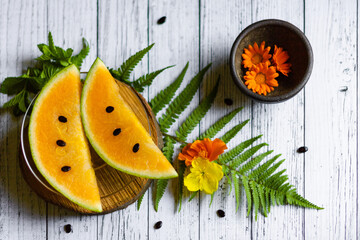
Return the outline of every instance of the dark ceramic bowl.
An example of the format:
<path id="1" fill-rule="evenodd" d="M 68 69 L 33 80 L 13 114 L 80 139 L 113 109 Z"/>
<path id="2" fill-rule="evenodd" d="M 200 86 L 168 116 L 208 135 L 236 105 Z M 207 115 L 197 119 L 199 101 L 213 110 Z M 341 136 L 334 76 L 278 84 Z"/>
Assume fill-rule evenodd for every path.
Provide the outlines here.
<path id="1" fill-rule="evenodd" d="M 310 77 L 313 65 L 313 52 L 310 44 L 303 32 L 293 25 L 285 21 L 272 19 L 257 22 L 249 26 L 241 32 L 235 41 L 232 47 L 230 57 L 230 70 L 234 81 L 244 94 L 257 101 L 265 103 L 278 103 L 289 99 L 296 95 L 305 85 Z M 272 55 L 275 44 L 289 53 L 290 59 L 287 61 L 292 64 L 291 71 L 287 77 L 279 73 L 279 77 L 275 78 L 279 81 L 279 86 L 274 88 L 276 89 L 265 96 L 255 93 L 246 86 L 243 78 L 246 74 L 247 69 L 242 66 L 242 54 L 244 53 L 244 49 L 256 42 L 260 47 L 261 41 L 265 41 L 266 45 L 271 47 L 270 55 L 271 53 Z"/>

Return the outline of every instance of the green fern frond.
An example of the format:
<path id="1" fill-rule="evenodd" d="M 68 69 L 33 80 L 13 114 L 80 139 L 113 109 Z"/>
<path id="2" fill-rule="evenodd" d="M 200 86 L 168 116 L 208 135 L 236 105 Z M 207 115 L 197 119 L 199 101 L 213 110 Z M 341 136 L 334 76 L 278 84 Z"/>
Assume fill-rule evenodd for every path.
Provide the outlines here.
<path id="1" fill-rule="evenodd" d="M 240 167 L 238 170 L 239 173 L 241 174 L 245 174 L 250 170 L 251 170 L 262 161 L 262 160 L 273 152 L 273 150 L 272 150 L 261 154 L 252 159 L 248 162 Z M 234 166 L 232 165 L 233 168 L 237 168 L 237 166 Z"/>
<path id="2" fill-rule="evenodd" d="M 177 137 L 183 140 L 184 141 L 186 141 L 187 137 L 191 132 L 199 123 L 199 122 L 206 114 L 212 105 L 214 101 L 217 94 L 220 81 L 220 79 L 219 78 L 216 84 L 210 93 L 198 106 L 189 116 L 176 132 Z"/>
<path id="3" fill-rule="evenodd" d="M 150 86 L 155 78 L 161 73 L 165 70 L 169 68 L 174 67 L 174 65 L 172 65 L 156 71 L 144 75 L 140 77 L 131 83 L 132 87 L 134 87 L 134 89 L 140 93 L 142 93 L 143 92 L 145 87 L 148 86 Z"/>
<path id="4" fill-rule="evenodd" d="M 236 212 L 238 211 L 240 203 L 240 186 L 239 179 L 235 171 L 231 171 L 233 172 L 231 173 L 234 186 L 235 195 L 236 203 Z"/>
<path id="5" fill-rule="evenodd" d="M 178 202 L 179 210 L 178 208 L 179 213 L 181 211 L 182 203 L 183 193 L 184 179 L 184 175 L 186 167 L 185 163 L 182 161 L 178 161 Z"/>
<path id="6" fill-rule="evenodd" d="M 168 179 L 160 179 L 156 181 L 155 201 L 154 206 L 156 213 L 158 210 L 159 203 L 162 198 L 164 194 L 168 183 Z"/>
<path id="7" fill-rule="evenodd" d="M 257 145 L 249 149 L 234 159 L 230 161 L 229 160 L 229 165 L 232 169 L 236 169 L 238 167 L 244 162 L 252 156 L 259 150 L 263 147 L 269 145 L 265 143 L 263 143 L 258 145 Z"/>
<path id="8" fill-rule="evenodd" d="M 175 93 L 180 86 L 182 82 L 188 68 L 189 64 L 188 61 L 186 65 L 176 80 L 166 88 L 162 90 L 150 101 L 150 105 L 155 116 L 160 111 L 170 102 L 173 97 L 174 97 Z"/>
<path id="9" fill-rule="evenodd" d="M 144 197 L 145 193 L 141 195 L 137 201 L 137 210 L 140 210 L 141 204 Z"/>
<path id="10" fill-rule="evenodd" d="M 154 207 L 157 212 L 158 209 L 158 205 L 164 194 L 168 183 L 168 179 L 158 179 L 156 183 L 156 187 L 154 193 L 155 197 Z M 174 153 L 174 145 L 175 141 L 172 139 L 166 136 L 165 135 L 164 142 L 164 146 L 162 150 L 164 155 L 168 160 L 171 164 L 173 160 L 172 158 Z"/>
<path id="11" fill-rule="evenodd" d="M 154 45 L 155 44 L 151 44 L 151 45 L 142 50 L 139 51 L 127 59 L 121 66 L 121 67 L 116 70 L 112 69 L 109 69 L 112 75 L 117 79 L 121 81 L 128 82 L 130 82 L 130 75 L 133 70 L 135 67 L 150 50 Z"/>
<path id="12" fill-rule="evenodd" d="M 200 85 L 207 70 L 210 68 L 211 64 L 209 64 L 196 75 L 179 95 L 171 102 L 166 111 L 159 120 L 160 127 L 162 131 L 163 132 L 167 132 L 170 127 L 175 121 L 182 112 L 184 111 L 191 101 Z"/>
<path id="13" fill-rule="evenodd" d="M 222 136 L 220 139 L 226 143 L 228 143 L 232 138 L 236 136 L 236 134 L 250 121 L 248 120 L 247 120 L 243 122 L 234 127 Z"/>
<path id="14" fill-rule="evenodd" d="M 236 115 L 239 112 L 244 108 L 242 107 L 241 107 L 234 110 L 225 116 L 223 117 L 210 127 L 202 134 L 196 139 L 200 140 L 206 138 L 212 138 L 228 124 Z"/>
<path id="15" fill-rule="evenodd" d="M 232 149 L 226 152 L 219 157 L 218 161 L 221 163 L 227 163 L 242 152 L 253 143 L 261 137 L 263 136 L 261 135 L 260 134 L 259 136 L 252 138 L 241 143 Z"/>

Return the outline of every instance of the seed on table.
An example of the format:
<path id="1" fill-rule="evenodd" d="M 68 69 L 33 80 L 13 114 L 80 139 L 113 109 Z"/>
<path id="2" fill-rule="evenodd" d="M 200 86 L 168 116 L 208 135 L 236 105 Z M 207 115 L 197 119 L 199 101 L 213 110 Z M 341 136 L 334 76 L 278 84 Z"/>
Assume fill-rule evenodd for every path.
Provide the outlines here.
<path id="1" fill-rule="evenodd" d="M 297 152 L 300 153 L 304 153 L 308 151 L 308 147 L 304 146 L 303 146 L 299 148 L 298 148 Z"/>
<path id="2" fill-rule="evenodd" d="M 67 224 L 64 226 L 64 230 L 67 234 L 68 233 L 72 232 L 72 225 L 71 224 Z"/>
<path id="3" fill-rule="evenodd" d="M 229 98 L 225 98 L 224 101 L 225 104 L 229 106 L 233 104 L 233 100 Z"/>
<path id="4" fill-rule="evenodd" d="M 66 146 L 66 143 L 62 140 L 57 140 L 56 143 L 58 146 L 62 147 Z"/>
<path id="5" fill-rule="evenodd" d="M 223 210 L 219 209 L 218 211 L 217 209 L 217 213 L 218 217 L 222 218 L 225 217 L 225 212 Z"/>
<path id="6" fill-rule="evenodd" d="M 157 24 L 161 25 L 161 24 L 165 23 L 166 19 L 166 16 L 161 17 L 159 20 L 158 18 Z"/>
<path id="7" fill-rule="evenodd" d="M 159 221 L 155 223 L 154 228 L 156 229 L 160 229 L 162 226 L 162 221 Z"/>

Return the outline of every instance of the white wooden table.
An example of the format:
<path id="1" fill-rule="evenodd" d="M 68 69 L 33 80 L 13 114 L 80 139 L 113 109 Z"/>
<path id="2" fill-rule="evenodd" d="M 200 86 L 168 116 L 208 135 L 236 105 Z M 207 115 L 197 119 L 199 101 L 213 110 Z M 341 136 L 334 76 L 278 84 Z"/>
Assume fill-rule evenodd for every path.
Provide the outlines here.
<path id="1" fill-rule="evenodd" d="M 210 209 L 208 196 L 203 195 L 190 203 L 184 202 L 181 213 L 177 213 L 172 191 L 167 191 L 161 202 L 159 212 L 154 212 L 151 194 L 145 196 L 141 209 L 137 212 L 135 204 L 124 210 L 101 216 L 83 216 L 47 203 L 31 191 L 23 179 L 19 168 L 18 157 L 20 118 L 14 118 L 9 110 L 0 110 L 0 239 L 88 239 L 312 239 L 360 239 L 360 218 L 359 205 L 360 183 L 358 112 L 359 100 L 358 67 L 359 56 L 358 19 L 359 2 L 352 0 L 306 0 L 302 1 L 286 0 L 263 1 L 259 0 L 184 0 L 180 1 L 128 0 L 64 0 L 0 0 L 0 82 L 7 76 L 19 75 L 35 56 L 40 55 L 35 44 L 46 41 L 48 31 L 52 31 L 56 44 L 66 47 L 74 47 L 76 52 L 81 46 L 81 36 L 90 42 L 91 50 L 83 69 L 88 69 L 96 56 L 102 58 L 109 67 L 118 67 L 123 60 L 151 43 L 157 43 L 147 58 L 136 70 L 137 75 L 172 64 L 177 66 L 161 74 L 153 86 L 144 96 L 150 99 L 161 89 L 174 80 L 188 60 L 190 65 L 185 81 L 210 62 L 214 62 L 211 70 L 187 112 L 194 108 L 213 85 L 220 73 L 222 79 L 219 95 L 214 106 L 193 134 L 195 136 L 221 116 L 240 106 L 245 106 L 243 110 L 232 123 L 232 125 L 249 118 L 251 123 L 229 144 L 231 148 L 243 140 L 263 133 L 263 138 L 276 153 L 282 153 L 287 160 L 284 165 L 288 170 L 290 182 L 298 188 L 299 193 L 326 209 L 321 211 L 311 210 L 288 206 L 274 207 L 268 219 L 261 215 L 257 221 L 252 217 L 246 218 L 246 202 L 243 194 L 239 212 L 235 214 L 235 203 L 233 191 L 229 197 L 226 190 L 217 193 Z M 253 22 L 268 18 L 277 18 L 291 22 L 305 32 L 312 45 L 315 59 L 313 72 L 305 89 L 292 99 L 284 103 L 272 105 L 266 105 L 253 102 L 243 96 L 232 81 L 229 72 L 228 62 L 231 45 L 240 31 Z M 310 150 L 303 155 L 295 151 L 302 146 L 307 146 Z M 218 218 L 215 212 L 222 208 L 226 214 L 226 218 Z M 235 103 L 231 106 L 224 105 L 224 98 L 231 98 Z M 162 229 L 155 230 L 153 226 L 160 219 L 163 223 Z M 72 224 L 72 233 L 66 233 L 63 229 L 66 224 Z M 157 20 L 166 15 L 166 23 L 158 25 Z M 0 106 L 7 100 L 7 96 L 0 94 Z"/>

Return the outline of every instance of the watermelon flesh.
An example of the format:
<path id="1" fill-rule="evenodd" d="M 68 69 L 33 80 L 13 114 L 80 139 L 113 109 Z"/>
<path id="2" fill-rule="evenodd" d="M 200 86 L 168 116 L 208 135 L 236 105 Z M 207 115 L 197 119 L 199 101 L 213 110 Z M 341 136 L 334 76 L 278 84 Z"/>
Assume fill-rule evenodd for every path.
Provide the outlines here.
<path id="1" fill-rule="evenodd" d="M 81 100 L 81 115 L 85 132 L 91 144 L 100 157 L 111 166 L 119 170 L 135 176 L 157 179 L 164 179 L 177 177 L 177 173 L 158 147 L 153 141 L 149 134 L 137 118 L 133 111 L 126 103 L 119 92 L 119 87 L 105 65 L 100 59 L 96 60 L 89 71 L 84 84 Z"/>
<path id="2" fill-rule="evenodd" d="M 94 170 L 92 166 L 89 148 L 82 126 L 80 114 L 80 99 L 82 86 L 80 79 L 80 73 L 74 64 L 61 71 L 52 78 L 41 91 L 35 102 L 30 119 L 29 128 L 29 139 L 32 156 L 39 171 L 54 188 L 70 200 L 84 208 L 93 211 L 98 212 L 102 211 L 99 192 Z"/>

